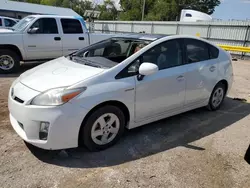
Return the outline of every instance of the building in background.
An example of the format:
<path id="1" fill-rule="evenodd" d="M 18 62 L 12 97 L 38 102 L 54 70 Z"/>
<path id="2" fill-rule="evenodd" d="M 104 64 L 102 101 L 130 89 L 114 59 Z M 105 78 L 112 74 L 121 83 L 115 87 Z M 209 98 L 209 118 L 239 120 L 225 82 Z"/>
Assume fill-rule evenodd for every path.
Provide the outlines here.
<path id="1" fill-rule="evenodd" d="M 28 15 L 35 14 L 49 14 L 53 15 L 72 16 L 79 16 L 76 12 L 71 9 L 67 8 L 56 7 L 43 5 L 34 4 L 21 2 L 5 0 L 0 0 L 0 16 L 4 16 L 14 18 L 20 19 Z"/>

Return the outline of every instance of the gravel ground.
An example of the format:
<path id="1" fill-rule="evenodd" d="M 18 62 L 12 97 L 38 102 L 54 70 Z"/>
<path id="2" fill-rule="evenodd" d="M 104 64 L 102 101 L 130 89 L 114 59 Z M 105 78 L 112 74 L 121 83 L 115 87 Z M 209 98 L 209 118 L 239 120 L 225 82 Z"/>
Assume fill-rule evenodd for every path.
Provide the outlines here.
<path id="1" fill-rule="evenodd" d="M 11 83 L 17 75 L 0 76 L 0 188 L 20 187 L 31 188 L 39 188 L 50 187 L 59 188 L 126 187 L 182 187 L 198 188 L 203 187 L 250 188 L 250 166 L 244 160 L 245 153 L 250 143 L 250 62 L 244 61 L 236 61 L 234 65 L 235 81 L 232 89 L 222 108 L 216 112 L 210 112 L 205 109 L 199 109 L 173 117 L 132 130 L 126 132 L 120 142 L 110 149 L 101 152 L 91 153 L 82 148 L 59 151 L 45 151 L 25 144 L 13 130 L 8 119 L 7 94 Z M 232 99 L 236 97 L 245 98 L 247 102 Z M 26 66 L 22 68 L 27 70 L 31 66 Z"/>

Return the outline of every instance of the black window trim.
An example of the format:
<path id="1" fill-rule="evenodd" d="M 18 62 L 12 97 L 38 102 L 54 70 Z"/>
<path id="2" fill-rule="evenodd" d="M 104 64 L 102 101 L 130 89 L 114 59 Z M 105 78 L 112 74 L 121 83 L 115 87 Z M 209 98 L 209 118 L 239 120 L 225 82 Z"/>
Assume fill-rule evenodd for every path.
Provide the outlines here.
<path id="1" fill-rule="evenodd" d="M 157 46 L 162 44 L 163 43 L 170 41 L 175 40 L 179 43 L 180 47 L 180 48 L 182 51 L 181 56 L 182 54 L 182 63 L 179 65 L 178 65 L 171 67 L 163 69 L 162 70 L 170 69 L 173 68 L 185 65 L 185 47 L 184 43 L 183 38 L 174 38 L 176 39 L 172 39 L 166 40 L 152 47 L 146 51 L 145 52 L 135 59 L 119 72 L 115 77 L 115 79 L 121 79 L 134 76 L 138 75 L 138 72 L 130 75 L 129 76 L 128 72 L 127 75 L 122 75 L 125 74 L 124 71 L 128 71 L 127 70 L 132 64 L 143 56 L 143 54 L 147 53 L 148 51 Z M 161 71 L 160 69 L 159 71 Z"/>
<path id="2" fill-rule="evenodd" d="M 38 20 L 45 19 L 53 19 L 55 21 L 57 29 L 57 33 L 38 33 L 36 34 L 45 35 L 58 35 L 59 33 L 59 29 L 58 24 L 56 19 L 52 17 L 43 17 L 39 18 L 32 23 L 32 25 L 28 28 L 32 28 L 32 27 Z M 27 31 L 28 33 L 28 30 Z"/>

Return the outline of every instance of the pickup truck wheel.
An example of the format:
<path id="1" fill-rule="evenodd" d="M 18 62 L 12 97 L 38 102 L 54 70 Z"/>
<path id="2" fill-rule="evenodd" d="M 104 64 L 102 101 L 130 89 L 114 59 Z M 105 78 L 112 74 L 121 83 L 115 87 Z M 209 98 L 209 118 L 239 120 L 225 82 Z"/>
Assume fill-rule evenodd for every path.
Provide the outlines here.
<path id="1" fill-rule="evenodd" d="M 0 50 L 0 73 L 4 73 L 5 74 L 10 73 L 14 73 L 18 71 L 20 67 L 20 59 L 19 55 L 15 52 L 11 50 L 7 50 L 3 49 L 5 50 Z"/>

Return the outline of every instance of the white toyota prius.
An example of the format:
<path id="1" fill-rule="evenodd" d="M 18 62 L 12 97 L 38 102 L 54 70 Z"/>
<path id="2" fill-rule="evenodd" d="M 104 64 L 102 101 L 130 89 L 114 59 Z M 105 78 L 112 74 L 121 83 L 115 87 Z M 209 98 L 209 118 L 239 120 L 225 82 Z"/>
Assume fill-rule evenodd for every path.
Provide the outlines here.
<path id="1" fill-rule="evenodd" d="M 89 150 L 94 151 L 105 149 L 116 143 L 121 137 L 125 128 L 130 129 L 171 116 L 204 106 L 211 110 L 218 110 L 232 85 L 233 75 L 231 57 L 229 53 L 205 40 L 189 36 L 171 36 L 136 34 L 134 35 L 123 35 L 105 40 L 87 47 L 67 56 L 50 61 L 27 71 L 15 80 L 10 88 L 8 104 L 11 124 L 16 132 L 27 142 L 40 148 L 52 150 L 77 147 L 81 144 L 85 145 Z"/>

